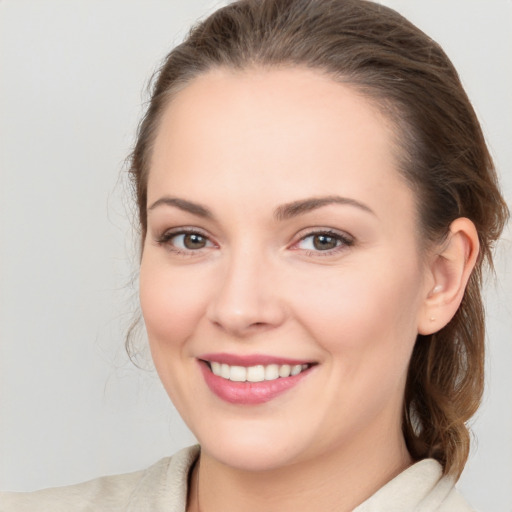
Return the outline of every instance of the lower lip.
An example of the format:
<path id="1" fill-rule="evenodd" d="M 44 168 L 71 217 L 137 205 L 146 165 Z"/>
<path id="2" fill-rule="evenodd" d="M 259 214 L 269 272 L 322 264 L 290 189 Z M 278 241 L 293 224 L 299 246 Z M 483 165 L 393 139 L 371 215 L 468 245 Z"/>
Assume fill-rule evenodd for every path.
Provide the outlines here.
<path id="1" fill-rule="evenodd" d="M 294 387 L 306 377 L 310 372 L 311 368 L 303 371 L 297 375 L 268 381 L 254 382 L 236 382 L 214 375 L 206 363 L 199 361 L 200 367 L 207 385 L 212 392 L 220 398 L 228 403 L 242 405 L 255 405 L 264 403 L 269 401 L 284 393 Z"/>

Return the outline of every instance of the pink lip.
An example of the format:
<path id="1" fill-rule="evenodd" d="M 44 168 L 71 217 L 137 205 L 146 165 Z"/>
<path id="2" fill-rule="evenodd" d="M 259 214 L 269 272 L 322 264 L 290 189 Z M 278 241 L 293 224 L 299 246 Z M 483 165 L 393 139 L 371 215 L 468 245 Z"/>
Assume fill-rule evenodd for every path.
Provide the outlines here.
<path id="1" fill-rule="evenodd" d="M 205 356 L 198 360 L 199 365 L 206 383 L 210 390 L 218 397 L 224 401 L 232 404 L 241 405 L 253 405 L 262 404 L 271 400 L 291 389 L 301 382 L 302 380 L 310 374 L 312 368 L 303 371 L 297 375 L 268 381 L 256 382 L 234 382 L 215 375 L 213 374 L 208 365 L 203 359 L 232 365 L 247 366 L 253 366 L 259 364 L 304 364 L 305 362 L 290 360 L 277 359 L 272 357 L 252 356 L 245 357 L 233 356 L 226 358 L 227 354 L 222 354 L 222 358 L 216 357 L 212 358 Z M 227 363 L 228 359 L 233 362 Z M 220 353 L 215 356 L 221 356 Z"/>

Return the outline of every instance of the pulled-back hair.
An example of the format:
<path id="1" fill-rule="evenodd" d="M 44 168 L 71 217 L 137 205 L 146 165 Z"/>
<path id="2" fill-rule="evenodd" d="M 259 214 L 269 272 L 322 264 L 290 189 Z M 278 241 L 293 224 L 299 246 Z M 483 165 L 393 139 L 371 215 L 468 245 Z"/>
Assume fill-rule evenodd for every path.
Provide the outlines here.
<path id="1" fill-rule="evenodd" d="M 452 64 L 438 44 L 392 9 L 365 0 L 240 0 L 218 10 L 192 29 L 186 40 L 168 55 L 153 82 L 151 100 L 139 128 L 137 141 L 132 155 L 130 172 L 137 200 L 142 239 L 146 233 L 147 184 L 153 145 L 161 116 L 171 97 L 196 77 L 214 68 L 245 69 L 253 67 L 304 67 L 316 70 L 352 87 L 381 109 L 395 126 L 401 172 L 416 195 L 422 237 L 426 245 L 443 240 L 456 217 L 467 217 L 476 225 L 480 244 L 480 254 L 459 309 L 451 321 L 437 333 L 417 338 L 410 363 L 404 399 L 402 426 L 408 449 L 415 459 L 433 457 L 442 464 L 445 472 L 459 477 L 467 459 L 470 439 L 466 423 L 478 408 L 483 390 L 484 352 L 484 312 L 481 295 L 482 271 L 485 264 L 492 266 L 492 245 L 499 237 L 508 215 L 507 207 L 499 192 L 495 170 L 477 118 Z"/>

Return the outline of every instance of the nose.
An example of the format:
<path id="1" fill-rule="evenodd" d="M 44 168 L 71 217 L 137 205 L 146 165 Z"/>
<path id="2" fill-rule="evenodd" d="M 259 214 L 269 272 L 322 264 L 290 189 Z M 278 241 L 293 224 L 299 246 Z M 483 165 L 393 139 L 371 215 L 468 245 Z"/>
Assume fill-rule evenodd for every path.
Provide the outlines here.
<path id="1" fill-rule="evenodd" d="M 277 327 L 284 322 L 287 314 L 284 301 L 279 291 L 278 280 L 278 272 L 273 265 L 254 251 L 247 250 L 233 256 L 224 262 L 224 270 L 217 276 L 219 285 L 207 309 L 207 317 L 214 325 L 233 336 L 240 337 L 246 337 L 256 332 L 260 332 Z"/>

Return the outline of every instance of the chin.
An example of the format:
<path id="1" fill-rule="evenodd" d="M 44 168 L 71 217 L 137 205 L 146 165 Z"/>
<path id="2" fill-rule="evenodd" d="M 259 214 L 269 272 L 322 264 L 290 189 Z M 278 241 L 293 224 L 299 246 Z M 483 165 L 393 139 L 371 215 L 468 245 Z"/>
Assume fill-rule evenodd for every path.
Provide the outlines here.
<path id="1" fill-rule="evenodd" d="M 293 464 L 299 457 L 304 456 L 304 450 L 295 439 L 292 443 L 292 438 L 285 429 L 279 435 L 267 435 L 256 428 L 251 434 L 250 429 L 246 429 L 240 436 L 231 432 L 218 435 L 210 431 L 204 437 L 198 436 L 202 451 L 208 456 L 225 465 L 239 470 L 252 472 L 269 471 Z"/>
<path id="2" fill-rule="evenodd" d="M 231 442 L 223 446 L 220 442 L 211 448 L 201 443 L 202 450 L 211 457 L 222 464 L 241 471 L 254 472 L 262 472 L 275 470 L 291 464 L 294 454 L 279 450 L 273 449 L 269 450 L 269 445 L 262 446 L 261 443 L 248 442 L 239 444 Z"/>

